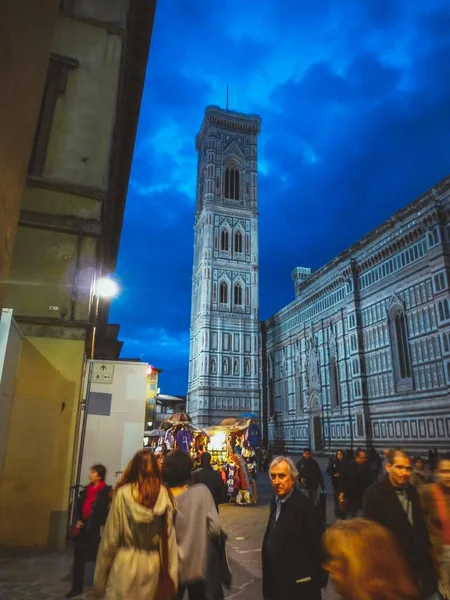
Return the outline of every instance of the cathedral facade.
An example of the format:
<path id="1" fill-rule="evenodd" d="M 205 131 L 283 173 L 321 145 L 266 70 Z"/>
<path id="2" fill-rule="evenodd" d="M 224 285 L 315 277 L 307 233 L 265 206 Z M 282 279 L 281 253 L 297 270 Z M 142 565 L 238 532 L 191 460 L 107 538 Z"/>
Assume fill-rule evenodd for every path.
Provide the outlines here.
<path id="1" fill-rule="evenodd" d="M 260 129 L 260 118 L 210 106 L 205 111 L 204 121 L 196 138 L 196 148 L 198 155 L 196 211 L 194 230 L 194 249 L 190 343 L 189 376 L 187 410 L 196 425 L 205 426 L 219 423 L 225 418 L 251 412 L 259 416 L 261 400 L 260 385 L 259 276 L 258 239 L 257 140 Z"/>
<path id="2" fill-rule="evenodd" d="M 306 446 L 322 451 L 373 444 L 377 448 L 401 446 L 418 453 L 433 447 L 449 451 L 450 429 L 450 306 L 449 281 L 450 249 L 450 177 L 420 197 L 322 268 L 313 273 L 306 268 L 296 268 L 292 274 L 295 290 L 295 300 L 261 324 L 262 356 L 261 383 L 263 424 L 266 436 L 273 447 L 298 453 Z"/>

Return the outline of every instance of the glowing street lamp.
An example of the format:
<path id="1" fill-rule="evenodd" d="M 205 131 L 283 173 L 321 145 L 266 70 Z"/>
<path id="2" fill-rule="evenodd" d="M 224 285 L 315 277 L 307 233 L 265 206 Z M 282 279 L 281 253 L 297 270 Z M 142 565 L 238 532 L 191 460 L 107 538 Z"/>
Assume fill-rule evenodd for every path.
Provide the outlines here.
<path id="1" fill-rule="evenodd" d="M 94 287 L 95 293 L 95 307 L 93 323 L 90 358 L 93 360 L 95 356 L 95 342 L 100 299 L 110 299 L 118 295 L 119 291 L 118 283 L 110 276 L 105 276 L 97 280 Z"/>
<path id="2" fill-rule="evenodd" d="M 119 291 L 119 287 L 117 282 L 109 276 L 106 276 L 101 278 L 97 281 L 95 286 L 96 294 L 97 298 L 112 298 L 118 295 Z"/>

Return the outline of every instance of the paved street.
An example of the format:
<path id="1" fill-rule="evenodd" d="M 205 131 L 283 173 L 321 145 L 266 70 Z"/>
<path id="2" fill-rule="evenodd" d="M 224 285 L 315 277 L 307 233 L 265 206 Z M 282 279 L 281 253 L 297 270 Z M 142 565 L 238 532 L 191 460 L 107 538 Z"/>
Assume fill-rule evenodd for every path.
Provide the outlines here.
<path id="1" fill-rule="evenodd" d="M 220 515 L 223 526 L 229 537 L 228 547 L 230 564 L 233 572 L 233 583 L 231 589 L 225 592 L 227 599 L 256 600 L 262 599 L 261 586 L 261 543 L 268 515 L 269 502 L 271 497 L 271 487 L 267 474 L 260 474 L 258 483 L 259 493 L 258 505 L 253 507 L 243 507 L 232 505 L 221 506 Z M 11 553 L 11 551 L 0 549 L 0 600 L 61 600 L 70 587 L 69 575 L 71 567 L 71 554 L 43 553 Z M 332 517 L 332 496 L 328 494 L 327 516 Z M 323 599 L 334 600 L 335 596 L 329 589 L 323 592 Z"/>

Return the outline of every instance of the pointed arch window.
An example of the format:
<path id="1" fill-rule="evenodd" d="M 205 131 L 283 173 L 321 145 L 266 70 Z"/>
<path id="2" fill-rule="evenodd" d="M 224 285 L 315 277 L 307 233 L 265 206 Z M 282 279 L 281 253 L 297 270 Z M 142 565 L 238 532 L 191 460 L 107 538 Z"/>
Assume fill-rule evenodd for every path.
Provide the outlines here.
<path id="1" fill-rule="evenodd" d="M 340 404 L 339 389 L 339 379 L 337 363 L 336 358 L 332 357 L 330 361 L 330 376 L 331 398 L 331 403 L 333 408 L 337 408 Z"/>
<path id="2" fill-rule="evenodd" d="M 229 251 L 229 233 L 227 229 L 223 229 L 221 233 L 221 251 Z"/>
<path id="3" fill-rule="evenodd" d="M 442 321 L 448 320 L 450 319 L 450 315 L 449 304 L 447 299 L 438 302 L 439 320 Z"/>
<path id="4" fill-rule="evenodd" d="M 224 185 L 225 189 L 224 192 L 225 198 L 230 199 L 239 200 L 239 196 L 240 178 L 239 170 L 235 167 L 226 167 L 225 172 L 225 180 Z"/>
<path id="5" fill-rule="evenodd" d="M 234 237 L 234 252 L 237 253 L 242 253 L 243 249 L 243 241 L 242 234 L 239 230 L 235 232 Z"/>
<path id="6" fill-rule="evenodd" d="M 228 302 L 228 286 L 226 282 L 222 281 L 220 284 L 220 303 L 223 304 L 227 304 Z"/>
<path id="7" fill-rule="evenodd" d="M 236 284 L 234 287 L 234 304 L 237 305 L 241 306 L 242 304 L 242 288 L 240 284 Z"/>
<path id="8" fill-rule="evenodd" d="M 389 326 L 394 374 L 394 378 L 397 386 L 405 387 L 401 384 L 412 382 L 412 374 L 409 350 L 408 332 L 407 327 L 406 316 L 401 306 L 393 306 L 389 314 Z"/>

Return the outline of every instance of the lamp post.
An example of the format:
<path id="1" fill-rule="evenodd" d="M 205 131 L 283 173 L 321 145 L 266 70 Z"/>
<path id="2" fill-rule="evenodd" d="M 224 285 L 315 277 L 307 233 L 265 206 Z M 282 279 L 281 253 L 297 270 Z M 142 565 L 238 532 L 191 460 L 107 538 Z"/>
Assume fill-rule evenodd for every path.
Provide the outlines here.
<path id="1" fill-rule="evenodd" d="M 90 354 L 90 360 L 86 390 L 86 395 L 84 405 L 84 410 L 80 438 L 75 486 L 77 490 L 80 484 L 82 464 L 83 459 L 86 431 L 90 397 L 93 368 L 93 362 L 95 355 L 95 346 L 99 309 L 100 299 L 110 299 L 116 296 L 119 292 L 119 287 L 116 281 L 108 276 L 96 280 L 94 291 L 94 312 L 92 324 L 92 332 Z"/>

